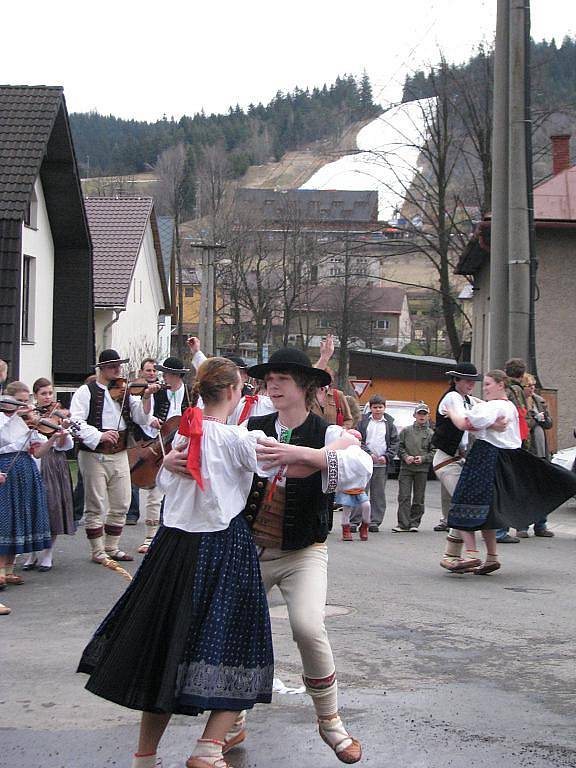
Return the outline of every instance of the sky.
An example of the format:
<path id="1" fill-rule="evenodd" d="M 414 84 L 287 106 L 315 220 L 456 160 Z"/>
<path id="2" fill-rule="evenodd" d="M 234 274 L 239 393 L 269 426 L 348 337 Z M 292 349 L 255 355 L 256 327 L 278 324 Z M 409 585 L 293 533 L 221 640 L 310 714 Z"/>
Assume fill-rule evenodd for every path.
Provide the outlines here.
<path id="1" fill-rule="evenodd" d="M 0 53 L 0 82 L 7 84 L 63 85 L 69 112 L 95 111 L 120 117 L 154 121 L 165 115 L 176 118 L 203 110 L 208 113 L 226 111 L 230 105 L 269 102 L 277 92 L 323 85 L 346 73 L 360 76 L 365 69 L 373 82 L 375 99 L 383 104 L 399 100 L 406 74 L 438 60 L 439 50 L 452 62 L 466 61 L 478 43 L 493 41 L 496 19 L 496 0 L 354 0 L 291 0 L 287 2 L 252 0 L 213 3 L 139 0 L 100 0 L 92 5 L 69 0 L 29 0 L 23 5 L 3 3 L 1 21 L 4 31 Z M 576 35 L 575 0 L 532 0 L 532 36 L 537 40 Z"/>

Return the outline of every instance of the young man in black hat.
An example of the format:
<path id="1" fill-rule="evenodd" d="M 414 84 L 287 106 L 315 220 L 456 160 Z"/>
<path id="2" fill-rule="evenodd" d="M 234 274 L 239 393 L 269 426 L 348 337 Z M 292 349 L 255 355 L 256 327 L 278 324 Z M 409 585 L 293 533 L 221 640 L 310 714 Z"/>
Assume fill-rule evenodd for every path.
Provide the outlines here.
<path id="1" fill-rule="evenodd" d="M 327 582 L 327 563 L 328 505 L 331 501 L 326 494 L 352 487 L 364 487 L 369 481 L 372 469 L 370 457 L 357 446 L 351 446 L 337 454 L 327 451 L 327 469 L 304 478 L 276 477 L 271 483 L 256 475 L 244 514 L 259 547 L 262 575 L 267 591 L 278 585 L 287 604 L 292 633 L 302 657 L 304 682 L 315 706 L 321 738 L 334 750 L 339 760 L 350 763 L 359 761 L 362 753 L 360 743 L 348 734 L 339 716 L 335 665 L 324 622 Z M 324 371 L 313 367 L 305 354 L 294 348 L 285 348 L 274 353 L 268 363 L 248 368 L 249 375 L 266 381 L 267 392 L 277 412 L 248 420 L 248 429 L 260 429 L 280 442 L 277 446 L 262 449 L 273 460 L 281 460 L 283 442 L 315 448 L 327 447 L 342 434 L 342 427 L 327 424 L 323 419 L 310 411 L 317 387 L 330 384 L 330 376 Z M 243 739 L 243 722 L 229 740 L 231 745 Z"/>
<path id="2" fill-rule="evenodd" d="M 112 398 L 108 388 L 112 381 L 121 377 L 121 366 L 129 360 L 121 358 L 114 349 L 107 349 L 99 354 L 96 380 L 81 386 L 73 396 L 70 408 L 72 420 L 80 424 L 80 450 L 78 456 L 78 465 L 83 477 L 85 497 L 84 503 L 86 532 L 90 544 L 93 562 L 103 564 L 109 559 L 121 561 L 130 561 L 134 558 L 121 550 L 119 544 L 131 498 L 130 470 L 127 453 L 127 431 L 131 421 L 145 427 L 152 420 L 151 395 L 159 389 L 158 383 L 149 385 L 140 399 L 126 393 L 117 400 Z"/>

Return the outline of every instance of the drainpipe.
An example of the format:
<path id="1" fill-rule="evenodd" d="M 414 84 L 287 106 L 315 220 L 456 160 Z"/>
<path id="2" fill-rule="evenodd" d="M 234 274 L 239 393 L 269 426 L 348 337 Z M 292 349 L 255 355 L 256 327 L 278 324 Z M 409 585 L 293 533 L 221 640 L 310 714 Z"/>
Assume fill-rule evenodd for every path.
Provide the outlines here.
<path id="1" fill-rule="evenodd" d="M 120 316 L 121 312 L 125 311 L 125 308 L 118 308 L 120 309 L 113 308 L 112 311 L 115 315 L 111 321 L 105 325 L 102 331 L 102 349 L 107 349 L 107 338 L 109 329 L 117 322 Z"/>

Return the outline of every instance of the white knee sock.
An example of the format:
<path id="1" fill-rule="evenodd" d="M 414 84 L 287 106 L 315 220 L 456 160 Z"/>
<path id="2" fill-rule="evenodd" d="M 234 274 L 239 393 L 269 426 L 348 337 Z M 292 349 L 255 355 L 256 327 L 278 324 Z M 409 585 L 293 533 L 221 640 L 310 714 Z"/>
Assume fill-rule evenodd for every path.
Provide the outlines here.
<path id="1" fill-rule="evenodd" d="M 362 522 L 365 523 L 370 524 L 371 517 L 371 513 L 370 502 L 368 501 L 360 504 L 360 509 L 362 517 Z"/>

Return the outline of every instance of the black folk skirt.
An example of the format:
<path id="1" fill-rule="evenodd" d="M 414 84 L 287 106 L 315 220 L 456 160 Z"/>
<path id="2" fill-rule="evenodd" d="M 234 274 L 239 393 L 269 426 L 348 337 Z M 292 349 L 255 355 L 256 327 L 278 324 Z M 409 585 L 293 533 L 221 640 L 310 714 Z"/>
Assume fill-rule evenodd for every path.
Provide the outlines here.
<path id="1" fill-rule="evenodd" d="M 161 527 L 133 581 L 98 629 L 82 655 L 78 670 L 91 675 L 85 688 L 101 697 L 129 708 L 148 712 L 196 715 L 206 710 L 241 710 L 272 701 L 273 659 L 269 612 L 256 551 L 251 534 L 241 514 L 231 523 L 227 530 L 210 533 L 189 533 L 175 528 Z"/>
<path id="2" fill-rule="evenodd" d="M 452 499 L 448 519 L 448 526 L 463 530 L 486 530 L 510 527 L 523 529 L 547 516 L 576 493 L 576 475 L 522 449 L 500 449 L 483 440 L 476 440 L 468 456 Z"/>

